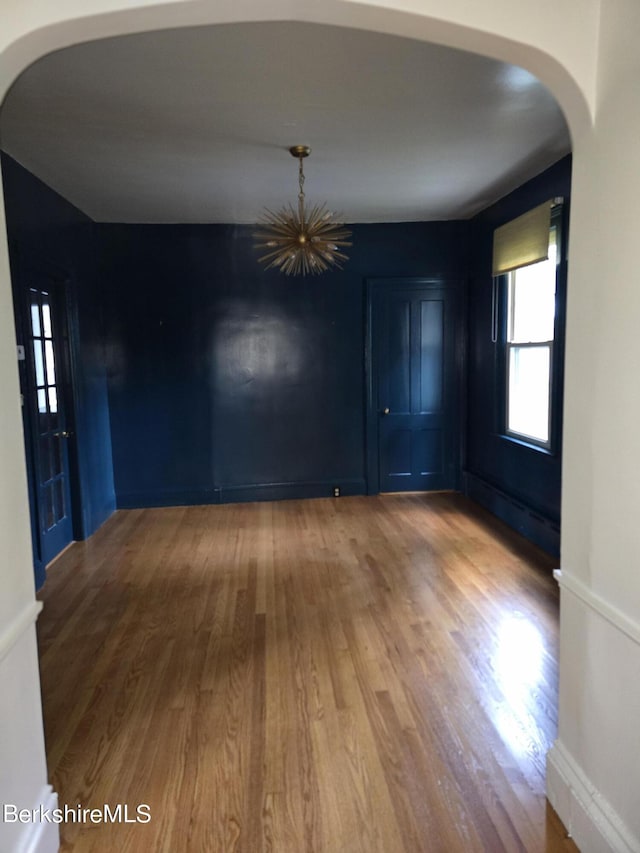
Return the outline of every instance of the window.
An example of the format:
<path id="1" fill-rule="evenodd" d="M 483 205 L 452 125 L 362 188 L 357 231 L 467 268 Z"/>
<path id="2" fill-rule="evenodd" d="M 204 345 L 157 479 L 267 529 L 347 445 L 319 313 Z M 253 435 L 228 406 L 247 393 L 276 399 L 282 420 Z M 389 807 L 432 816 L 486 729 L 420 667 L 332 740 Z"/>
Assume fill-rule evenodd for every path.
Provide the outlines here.
<path id="1" fill-rule="evenodd" d="M 558 226 L 552 223 L 550 230 L 548 259 L 513 270 L 507 274 L 506 386 L 506 434 L 548 448 L 551 444 L 551 419 L 556 291 L 556 270 L 558 258 Z"/>

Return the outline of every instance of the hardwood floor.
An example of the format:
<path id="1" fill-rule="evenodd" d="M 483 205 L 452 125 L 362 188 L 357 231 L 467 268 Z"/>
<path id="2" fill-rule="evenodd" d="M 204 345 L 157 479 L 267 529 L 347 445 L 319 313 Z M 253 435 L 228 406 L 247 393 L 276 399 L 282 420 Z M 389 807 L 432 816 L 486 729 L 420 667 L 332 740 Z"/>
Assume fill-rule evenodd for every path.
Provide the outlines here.
<path id="1" fill-rule="evenodd" d="M 184 853 L 417 853 L 577 851 L 544 798 L 545 755 L 556 733 L 558 598 L 551 560 L 457 495 L 432 494 L 120 511 L 88 542 L 75 544 L 52 567 L 41 596 L 45 604 L 38 626 L 49 771 L 61 804 L 91 808 L 127 804 L 133 820 L 139 803 L 150 805 L 149 823 L 62 825 L 63 851 L 106 853 L 113 851 Z"/>

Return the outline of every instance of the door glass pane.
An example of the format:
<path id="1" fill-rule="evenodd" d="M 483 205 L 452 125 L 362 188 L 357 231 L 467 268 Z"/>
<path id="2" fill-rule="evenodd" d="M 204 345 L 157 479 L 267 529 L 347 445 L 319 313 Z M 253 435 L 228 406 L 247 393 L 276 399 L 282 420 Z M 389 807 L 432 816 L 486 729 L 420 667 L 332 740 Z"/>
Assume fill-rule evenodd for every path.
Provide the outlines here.
<path id="1" fill-rule="evenodd" d="M 40 389 L 37 392 L 38 408 L 39 414 L 45 414 L 47 411 L 47 398 L 45 389 Z"/>
<path id="2" fill-rule="evenodd" d="M 533 347 L 521 346 L 511 346 L 509 354 L 509 381 L 508 430 L 544 442 L 549 440 L 550 346 Z"/>
<path id="3" fill-rule="evenodd" d="M 49 407 L 52 414 L 57 413 L 58 409 L 57 396 L 57 389 L 54 387 L 48 387 Z"/>
<path id="4" fill-rule="evenodd" d="M 36 383 L 39 387 L 45 385 L 44 364 L 42 340 L 34 340 L 33 342 Z"/>
<path id="5" fill-rule="evenodd" d="M 47 337 L 52 337 L 52 330 L 51 315 L 50 306 L 48 303 L 48 296 L 44 294 L 42 309 L 44 336 Z"/>
<path id="6" fill-rule="evenodd" d="M 53 345 L 53 341 L 47 340 L 45 343 L 45 354 L 47 378 L 47 384 L 52 385 L 56 385 L 55 364 Z"/>
<path id="7" fill-rule="evenodd" d="M 36 303 L 31 303 L 31 317 L 32 333 L 33 337 L 41 337 L 41 329 L 40 316 L 39 305 Z"/>

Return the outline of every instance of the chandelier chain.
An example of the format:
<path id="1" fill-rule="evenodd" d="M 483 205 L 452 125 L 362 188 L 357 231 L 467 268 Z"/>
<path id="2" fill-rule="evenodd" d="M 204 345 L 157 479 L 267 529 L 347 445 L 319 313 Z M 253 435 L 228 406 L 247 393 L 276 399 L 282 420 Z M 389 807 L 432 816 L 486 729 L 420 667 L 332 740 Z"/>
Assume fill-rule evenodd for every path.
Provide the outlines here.
<path id="1" fill-rule="evenodd" d="M 304 228 L 305 222 L 304 199 L 305 200 L 304 186 L 305 178 L 303 168 L 303 157 L 299 156 L 299 185 L 298 206 L 300 223 L 303 229 Z"/>

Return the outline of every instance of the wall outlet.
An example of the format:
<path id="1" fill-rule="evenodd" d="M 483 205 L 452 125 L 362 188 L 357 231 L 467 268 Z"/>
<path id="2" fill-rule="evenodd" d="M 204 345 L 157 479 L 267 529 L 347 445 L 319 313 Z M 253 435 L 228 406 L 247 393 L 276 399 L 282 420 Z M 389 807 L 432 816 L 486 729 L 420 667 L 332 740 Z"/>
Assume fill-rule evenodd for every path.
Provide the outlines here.
<path id="1" fill-rule="evenodd" d="M 334 487 L 333 492 L 334 497 L 339 497 L 340 495 L 340 487 L 336 487 L 338 486 Z"/>

